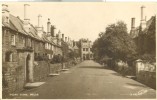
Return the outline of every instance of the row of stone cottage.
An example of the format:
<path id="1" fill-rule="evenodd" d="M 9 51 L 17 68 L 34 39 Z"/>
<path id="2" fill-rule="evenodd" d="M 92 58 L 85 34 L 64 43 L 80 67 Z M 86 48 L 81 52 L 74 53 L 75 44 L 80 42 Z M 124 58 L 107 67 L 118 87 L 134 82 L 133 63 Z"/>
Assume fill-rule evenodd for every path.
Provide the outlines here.
<path id="1" fill-rule="evenodd" d="M 61 34 L 61 31 L 57 32 L 55 31 L 55 27 L 51 24 L 50 19 L 48 19 L 47 26 L 47 32 L 45 32 L 43 26 L 42 26 L 40 21 L 42 17 L 40 14 L 38 17 L 38 25 L 39 26 L 35 27 L 30 23 L 30 19 L 28 18 L 27 17 L 27 7 L 30 5 L 25 4 L 24 7 L 24 20 L 23 20 L 18 17 L 16 17 L 9 12 L 8 5 L 4 4 L 2 4 L 2 59 L 3 81 L 3 88 L 7 87 L 9 92 L 13 92 L 21 90 L 26 83 L 33 82 L 36 80 L 33 75 L 42 74 L 35 70 L 35 61 L 42 58 L 42 59 L 46 58 L 49 59 L 53 58 L 54 55 L 60 55 L 64 54 L 64 51 L 62 46 L 66 44 L 68 47 L 68 52 L 74 50 L 73 47 L 73 43 L 70 38 L 64 37 L 64 34 Z M 48 63 L 43 62 L 42 64 L 41 62 L 37 64 L 36 65 L 38 65 L 43 69 L 39 69 L 47 74 L 44 75 L 48 74 Z"/>

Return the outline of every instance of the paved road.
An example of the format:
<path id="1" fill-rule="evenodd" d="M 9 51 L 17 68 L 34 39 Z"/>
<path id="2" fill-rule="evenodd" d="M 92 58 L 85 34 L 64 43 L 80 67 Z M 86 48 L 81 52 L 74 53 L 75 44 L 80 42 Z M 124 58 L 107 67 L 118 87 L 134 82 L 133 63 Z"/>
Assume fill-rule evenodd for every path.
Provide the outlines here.
<path id="1" fill-rule="evenodd" d="M 108 69 L 104 69 L 101 65 L 98 64 L 93 61 L 89 60 L 90 61 L 85 61 L 81 63 L 75 67 L 72 68 L 68 71 L 62 72 L 59 76 L 51 77 L 48 78 L 45 84 L 37 88 L 24 91 L 21 93 L 25 93 L 29 94 L 31 93 L 35 94 L 38 94 L 38 96 L 24 96 L 18 98 L 31 98 L 35 99 L 39 98 L 44 99 L 58 99 L 56 98 L 63 99 L 122 99 L 141 98 L 155 98 L 156 91 L 134 80 L 123 77 L 114 71 Z"/>

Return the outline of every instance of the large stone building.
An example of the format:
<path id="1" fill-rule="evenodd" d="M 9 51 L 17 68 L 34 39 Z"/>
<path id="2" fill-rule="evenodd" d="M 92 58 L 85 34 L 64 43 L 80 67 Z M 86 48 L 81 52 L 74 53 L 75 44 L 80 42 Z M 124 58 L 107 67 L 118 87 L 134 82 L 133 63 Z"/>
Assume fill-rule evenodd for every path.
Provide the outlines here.
<path id="1" fill-rule="evenodd" d="M 50 24 L 50 19 L 48 19 L 47 26 L 47 32 L 45 32 L 43 27 L 40 21 L 41 21 L 42 16 L 40 14 L 38 17 L 38 24 L 36 27 L 31 24 L 30 20 L 27 16 L 28 13 L 27 8 L 29 5 L 25 4 L 24 7 L 24 18 L 23 20 L 18 17 L 16 17 L 9 12 L 8 5 L 4 4 L 2 4 L 2 61 L 3 81 L 3 88 L 6 87 L 6 83 L 7 83 L 7 87 L 9 92 L 21 91 L 26 84 L 32 82 L 30 83 L 35 82 L 35 75 L 40 74 L 35 68 L 36 61 L 48 61 L 48 60 L 53 58 L 54 55 L 62 55 L 63 52 L 62 47 L 62 42 L 66 42 L 64 43 L 71 48 L 73 47 L 69 44 L 73 43 L 69 41 L 64 41 L 63 36 L 61 39 L 61 32 L 55 32 L 55 30 L 54 26 Z M 48 71 L 45 74 L 45 76 L 48 75 Z M 49 70 L 45 68 L 44 70 L 45 70 Z"/>
<path id="2" fill-rule="evenodd" d="M 87 39 L 83 39 L 79 40 L 81 41 L 81 59 L 84 60 L 88 60 L 93 59 L 92 46 L 93 45 L 92 42 Z"/>

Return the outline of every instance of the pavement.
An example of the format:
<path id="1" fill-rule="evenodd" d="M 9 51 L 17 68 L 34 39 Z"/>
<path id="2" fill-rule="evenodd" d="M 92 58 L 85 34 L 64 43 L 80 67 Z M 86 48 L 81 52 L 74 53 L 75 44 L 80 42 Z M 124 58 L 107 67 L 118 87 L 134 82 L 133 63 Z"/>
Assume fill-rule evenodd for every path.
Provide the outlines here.
<path id="1" fill-rule="evenodd" d="M 50 77 L 46 80 L 45 81 L 46 83 L 37 88 L 25 90 L 21 92 L 16 96 L 13 98 L 22 99 L 155 99 L 156 97 L 156 90 L 155 90 L 144 85 L 136 81 L 122 76 L 116 72 L 114 71 L 109 69 L 105 69 L 104 67 L 97 63 L 91 60 L 87 60 L 73 67 L 66 71 L 61 72 L 59 76 Z"/>

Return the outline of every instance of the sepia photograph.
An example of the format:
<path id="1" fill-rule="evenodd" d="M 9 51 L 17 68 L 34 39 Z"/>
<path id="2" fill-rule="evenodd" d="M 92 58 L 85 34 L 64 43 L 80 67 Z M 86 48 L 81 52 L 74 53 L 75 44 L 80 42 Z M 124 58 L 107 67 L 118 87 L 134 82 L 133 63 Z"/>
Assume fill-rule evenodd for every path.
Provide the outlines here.
<path id="1" fill-rule="evenodd" d="M 154 2 L 100 2 L 95 2 L 97 0 L 91 0 L 92 2 L 1 2 L 2 11 L 1 16 L 2 28 L 2 70 L 1 74 L 2 80 L 2 99 L 156 99 L 156 18 L 157 4 Z M 57 0 L 61 1 L 65 0 Z"/>

